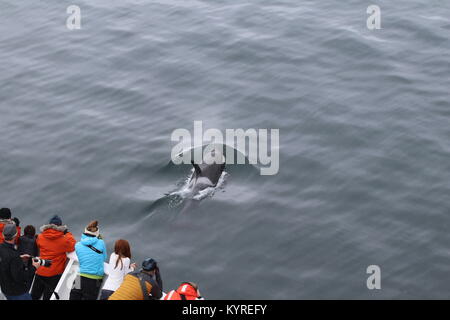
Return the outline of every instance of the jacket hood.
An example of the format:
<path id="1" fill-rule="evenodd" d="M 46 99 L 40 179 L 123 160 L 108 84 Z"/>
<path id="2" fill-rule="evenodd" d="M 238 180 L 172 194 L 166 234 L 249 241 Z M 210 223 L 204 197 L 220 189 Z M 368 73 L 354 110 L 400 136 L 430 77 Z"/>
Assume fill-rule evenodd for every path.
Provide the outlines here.
<path id="1" fill-rule="evenodd" d="M 193 286 L 187 283 L 183 283 L 183 284 L 179 286 L 179 288 L 175 291 L 179 294 L 182 294 L 188 296 L 194 297 L 197 298 L 198 296 L 197 292 Z"/>
<path id="2" fill-rule="evenodd" d="M 42 236 L 48 239 L 54 239 L 62 237 L 64 235 L 64 231 L 67 229 L 67 225 L 59 226 L 52 224 L 46 224 L 48 225 L 43 225 L 40 229 L 42 233 Z"/>
<path id="3" fill-rule="evenodd" d="M 14 223 L 15 225 L 15 221 L 11 219 L 0 219 L 0 223 L 3 224 L 9 224 Z"/>
<path id="4" fill-rule="evenodd" d="M 80 242 L 84 245 L 95 245 L 99 240 L 98 238 L 93 236 L 89 236 L 85 234 L 82 234 Z"/>

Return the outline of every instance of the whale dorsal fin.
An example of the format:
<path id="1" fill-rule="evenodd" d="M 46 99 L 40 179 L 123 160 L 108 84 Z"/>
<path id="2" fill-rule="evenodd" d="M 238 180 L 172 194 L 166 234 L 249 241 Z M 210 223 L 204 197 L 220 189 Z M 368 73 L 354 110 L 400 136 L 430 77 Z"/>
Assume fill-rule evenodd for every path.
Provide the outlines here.
<path id="1" fill-rule="evenodd" d="M 197 175 L 200 175 L 202 171 L 201 170 L 198 164 L 195 164 L 194 161 L 191 161 L 192 164 L 194 168 Z"/>

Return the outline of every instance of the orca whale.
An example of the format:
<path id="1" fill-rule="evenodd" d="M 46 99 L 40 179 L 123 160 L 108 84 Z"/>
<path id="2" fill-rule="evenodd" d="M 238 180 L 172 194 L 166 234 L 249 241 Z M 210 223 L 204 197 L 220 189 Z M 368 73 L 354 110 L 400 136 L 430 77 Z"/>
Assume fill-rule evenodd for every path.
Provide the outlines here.
<path id="1" fill-rule="evenodd" d="M 214 163 L 210 164 L 204 161 L 200 164 L 196 164 L 193 160 L 191 162 L 194 168 L 194 171 L 189 181 L 189 188 L 193 194 L 198 194 L 198 192 L 211 187 L 216 187 L 222 174 L 225 169 L 225 160 L 221 153 L 218 156 L 224 161 L 217 161 L 221 163 Z M 217 153 L 214 149 L 208 156 L 213 156 L 217 159 Z"/>
<path id="2" fill-rule="evenodd" d="M 180 214 L 183 214 L 188 211 L 194 211 L 199 204 L 201 199 L 197 198 L 203 190 L 216 187 L 225 169 L 225 158 L 221 152 L 213 150 L 205 155 L 204 155 L 202 163 L 198 164 L 191 160 L 194 170 L 188 181 L 187 191 L 190 196 L 185 198 L 185 202 Z M 213 157 L 216 161 L 214 162 L 211 157 Z M 219 158 L 223 161 L 217 161 Z"/>

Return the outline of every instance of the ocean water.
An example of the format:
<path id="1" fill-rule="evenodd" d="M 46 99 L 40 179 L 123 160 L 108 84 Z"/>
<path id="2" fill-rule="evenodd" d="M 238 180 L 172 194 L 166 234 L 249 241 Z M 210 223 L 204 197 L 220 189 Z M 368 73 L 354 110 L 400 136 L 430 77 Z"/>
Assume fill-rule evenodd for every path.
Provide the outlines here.
<path id="1" fill-rule="evenodd" d="M 57 212 L 79 240 L 85 225 L 92 219 L 98 219 L 110 253 L 115 239 L 124 238 L 131 242 L 134 262 L 150 256 L 159 261 L 165 289 L 171 289 L 183 281 L 197 281 L 204 296 L 210 299 L 402 299 L 450 298 L 450 3 L 445 1 L 329 1 L 257 0 L 75 1 L 81 10 L 81 30 L 68 30 L 66 25 L 68 1 L 0 1 L 0 206 L 12 208 L 23 224 L 42 225 Z M 251 165 L 229 166 L 220 187 L 190 210 L 182 211 L 184 200 L 165 195 L 182 188 L 192 168 L 170 164 L 172 131 L 180 127 L 192 131 L 194 120 L 202 120 L 205 128 L 269 128 L 280 130 L 280 169 L 276 176 L 263 176 Z M 373 3 L 381 7 L 381 30 L 368 30 L 366 8 Z M 378 265 L 381 269 L 381 290 L 367 290 L 367 266 Z"/>

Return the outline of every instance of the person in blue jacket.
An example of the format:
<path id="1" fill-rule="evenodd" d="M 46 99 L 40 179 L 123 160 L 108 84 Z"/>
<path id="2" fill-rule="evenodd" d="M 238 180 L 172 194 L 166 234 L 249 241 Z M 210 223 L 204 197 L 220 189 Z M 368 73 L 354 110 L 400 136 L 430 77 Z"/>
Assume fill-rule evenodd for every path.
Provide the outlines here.
<path id="1" fill-rule="evenodd" d="M 99 233 L 98 221 L 92 221 L 85 229 L 84 233 L 82 234 L 81 239 L 75 246 L 75 250 L 80 264 L 80 270 L 81 300 L 96 300 L 99 293 L 104 275 L 104 263 L 107 258 L 106 246 Z"/>

